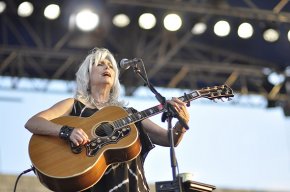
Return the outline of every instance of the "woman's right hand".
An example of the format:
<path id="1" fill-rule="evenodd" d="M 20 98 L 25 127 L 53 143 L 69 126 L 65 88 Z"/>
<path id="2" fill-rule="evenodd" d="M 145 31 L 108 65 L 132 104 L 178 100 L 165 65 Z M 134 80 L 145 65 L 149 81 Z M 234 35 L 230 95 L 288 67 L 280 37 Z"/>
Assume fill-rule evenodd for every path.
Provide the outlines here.
<path id="1" fill-rule="evenodd" d="M 80 128 L 74 128 L 74 129 L 69 138 L 76 146 L 83 145 L 90 141 L 88 135 Z"/>

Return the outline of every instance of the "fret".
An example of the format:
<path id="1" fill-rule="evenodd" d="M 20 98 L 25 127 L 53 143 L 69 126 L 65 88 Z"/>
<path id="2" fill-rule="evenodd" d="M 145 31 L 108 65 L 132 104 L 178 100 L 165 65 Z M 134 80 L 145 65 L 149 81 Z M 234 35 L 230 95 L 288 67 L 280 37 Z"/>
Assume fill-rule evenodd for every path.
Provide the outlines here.
<path id="1" fill-rule="evenodd" d="M 142 117 L 148 116 L 146 114 L 146 111 L 142 111 L 139 113 L 143 116 Z"/>
<path id="2" fill-rule="evenodd" d="M 200 97 L 200 93 L 197 91 L 195 91 L 189 94 L 186 94 L 186 97 L 189 99 L 187 99 L 183 96 L 177 98 L 184 102 L 192 101 L 193 100 L 199 97 Z"/>
<path id="3" fill-rule="evenodd" d="M 116 128 L 121 128 L 132 123 L 134 123 L 142 120 L 155 115 L 164 111 L 163 107 L 160 105 L 158 105 L 140 112 L 138 112 L 134 114 L 128 115 L 128 116 L 114 121 L 113 124 L 115 127 Z"/>

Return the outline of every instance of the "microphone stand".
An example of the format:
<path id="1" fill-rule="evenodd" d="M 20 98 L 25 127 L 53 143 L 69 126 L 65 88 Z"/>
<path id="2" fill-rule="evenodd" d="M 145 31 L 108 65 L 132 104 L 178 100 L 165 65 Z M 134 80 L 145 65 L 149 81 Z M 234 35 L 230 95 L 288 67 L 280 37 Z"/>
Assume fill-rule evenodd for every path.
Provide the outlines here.
<path id="1" fill-rule="evenodd" d="M 187 129 L 189 129 L 188 125 L 185 122 L 179 115 L 176 110 L 170 103 L 166 102 L 166 100 L 154 87 L 149 81 L 147 78 L 146 79 L 141 72 L 136 63 L 133 67 L 134 72 L 141 77 L 141 78 L 149 88 L 154 94 L 157 100 L 163 105 L 166 110 L 165 111 L 162 115 L 162 123 L 163 121 L 164 123 L 167 118 L 168 126 L 168 134 L 170 145 L 170 156 L 172 171 L 173 183 L 172 181 L 173 186 L 169 186 L 169 189 L 174 189 L 174 192 L 182 192 L 182 188 L 180 178 L 177 177 L 177 172 L 176 174 L 177 168 L 177 161 L 175 153 L 174 140 L 174 135 L 172 125 L 172 121 L 173 117 L 176 117 L 179 121 L 180 124 Z M 144 70 L 145 70 L 144 64 L 143 66 Z M 164 188 L 164 186 L 162 190 L 166 189 Z M 143 63 L 141 59 L 142 65 Z"/>

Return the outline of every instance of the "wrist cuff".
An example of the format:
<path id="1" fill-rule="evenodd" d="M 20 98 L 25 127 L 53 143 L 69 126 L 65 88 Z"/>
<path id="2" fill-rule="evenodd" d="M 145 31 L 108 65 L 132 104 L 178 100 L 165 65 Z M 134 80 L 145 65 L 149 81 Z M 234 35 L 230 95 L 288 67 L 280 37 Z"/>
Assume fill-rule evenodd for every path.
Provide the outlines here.
<path id="1" fill-rule="evenodd" d="M 186 132 L 187 131 L 183 129 L 183 127 L 178 123 L 174 126 L 175 134 L 178 135 L 182 134 Z M 179 126 L 177 125 L 179 124 Z"/>
<path id="2" fill-rule="evenodd" d="M 66 126 L 64 126 L 60 129 L 59 136 L 61 139 L 65 140 L 69 140 L 69 138 L 71 134 L 74 129 L 75 128 L 71 127 L 64 125 Z"/>

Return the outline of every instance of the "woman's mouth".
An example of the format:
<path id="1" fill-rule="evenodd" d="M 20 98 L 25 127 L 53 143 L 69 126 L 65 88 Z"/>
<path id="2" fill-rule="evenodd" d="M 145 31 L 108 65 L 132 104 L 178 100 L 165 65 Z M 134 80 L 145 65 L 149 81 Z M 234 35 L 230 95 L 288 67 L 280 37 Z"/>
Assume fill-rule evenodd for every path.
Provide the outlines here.
<path id="1" fill-rule="evenodd" d="M 104 72 L 102 75 L 104 76 L 111 77 L 111 74 L 108 72 Z"/>

